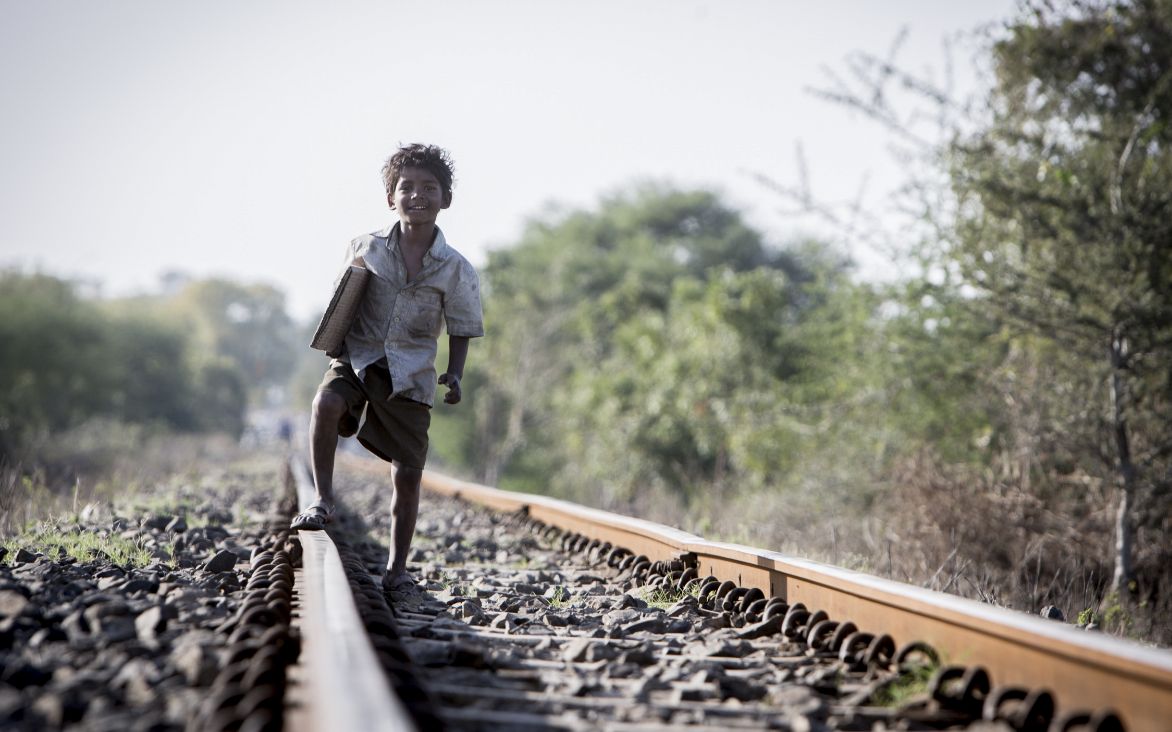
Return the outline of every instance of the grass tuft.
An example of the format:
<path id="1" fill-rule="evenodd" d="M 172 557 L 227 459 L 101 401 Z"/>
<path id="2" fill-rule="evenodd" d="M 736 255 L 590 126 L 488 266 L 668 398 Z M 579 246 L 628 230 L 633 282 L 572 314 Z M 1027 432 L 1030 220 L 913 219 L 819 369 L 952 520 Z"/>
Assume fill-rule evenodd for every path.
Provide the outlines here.
<path id="1" fill-rule="evenodd" d="M 878 706 L 892 708 L 898 707 L 917 697 L 926 694 L 931 680 L 938 667 L 931 665 L 915 665 L 905 670 L 889 683 L 882 686 L 872 695 L 871 702 Z"/>
<path id="2" fill-rule="evenodd" d="M 116 565 L 124 567 L 143 567 L 156 560 L 151 553 L 139 543 L 109 532 L 95 532 L 76 525 L 63 527 L 59 522 L 50 521 L 40 523 L 14 536 L 5 538 L 1 544 L 9 551 L 4 560 L 10 563 L 17 550 L 23 549 L 57 559 L 71 557 L 79 562 L 87 562 L 100 559 L 108 559 Z"/>

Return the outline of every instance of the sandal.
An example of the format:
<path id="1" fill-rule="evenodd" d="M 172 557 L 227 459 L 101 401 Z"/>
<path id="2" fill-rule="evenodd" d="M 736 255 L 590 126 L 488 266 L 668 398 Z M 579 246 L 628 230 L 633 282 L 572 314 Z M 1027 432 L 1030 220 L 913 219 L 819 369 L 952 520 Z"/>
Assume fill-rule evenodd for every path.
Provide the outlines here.
<path id="1" fill-rule="evenodd" d="M 325 526 L 333 520 L 334 506 L 318 499 L 310 505 L 293 519 L 290 526 L 290 530 L 324 530 Z"/>
<path id="2" fill-rule="evenodd" d="M 382 583 L 382 587 L 384 594 L 392 595 L 396 597 L 405 598 L 421 594 L 422 590 L 413 578 L 408 575 L 399 575 L 392 581 L 388 581 L 388 578 L 384 576 Z"/>

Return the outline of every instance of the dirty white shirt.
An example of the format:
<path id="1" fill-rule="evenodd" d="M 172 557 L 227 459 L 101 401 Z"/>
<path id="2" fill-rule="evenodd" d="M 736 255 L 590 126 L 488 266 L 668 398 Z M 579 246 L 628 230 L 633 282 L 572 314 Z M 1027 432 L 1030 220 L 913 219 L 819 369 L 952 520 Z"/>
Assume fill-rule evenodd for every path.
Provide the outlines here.
<path id="1" fill-rule="evenodd" d="M 341 360 L 349 362 L 359 378 L 363 378 L 367 367 L 385 358 L 393 385 L 392 396 L 400 395 L 429 405 L 433 405 L 437 384 L 435 362 L 442 318 L 450 336 L 477 337 L 484 335 L 478 276 L 471 264 L 447 243 L 443 233 L 437 228 L 434 241 L 423 257 L 421 269 L 414 279 L 408 279 L 405 263 L 399 247 L 400 226 L 397 222 L 391 227 L 355 238 L 350 244 L 345 262 L 345 268 L 360 256 L 372 274 L 354 322 L 347 334 Z"/>

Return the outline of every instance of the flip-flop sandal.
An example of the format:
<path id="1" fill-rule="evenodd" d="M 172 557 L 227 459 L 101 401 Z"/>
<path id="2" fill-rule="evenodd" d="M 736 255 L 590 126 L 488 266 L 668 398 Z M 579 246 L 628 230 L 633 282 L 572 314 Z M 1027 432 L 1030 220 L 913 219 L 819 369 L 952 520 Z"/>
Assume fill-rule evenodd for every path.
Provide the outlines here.
<path id="1" fill-rule="evenodd" d="M 333 520 L 334 507 L 321 501 L 315 501 L 293 519 L 290 526 L 291 530 L 324 530 L 325 526 Z"/>
<path id="2" fill-rule="evenodd" d="M 382 586 L 384 593 L 399 596 L 412 596 L 421 594 L 422 590 L 414 579 L 409 576 L 398 576 L 395 581 L 388 583 L 384 580 Z"/>

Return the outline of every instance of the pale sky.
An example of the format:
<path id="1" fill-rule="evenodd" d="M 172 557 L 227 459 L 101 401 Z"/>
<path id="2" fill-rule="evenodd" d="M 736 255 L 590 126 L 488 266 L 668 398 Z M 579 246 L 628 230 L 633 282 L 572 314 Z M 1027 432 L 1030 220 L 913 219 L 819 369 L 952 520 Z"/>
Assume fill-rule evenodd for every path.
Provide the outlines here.
<path id="1" fill-rule="evenodd" d="M 487 2 L 309 1 L 0 0 L 0 265 L 98 281 L 109 296 L 152 290 L 166 269 L 273 283 L 288 292 L 291 313 L 305 319 L 321 310 L 349 239 L 392 222 L 378 170 L 399 142 L 432 142 L 450 149 L 458 169 L 454 203 L 438 220 L 450 242 L 478 265 L 487 251 L 516 241 L 525 220 L 541 214 L 551 202 L 578 208 L 642 179 L 719 189 L 775 242 L 798 234 L 802 224 L 776 212 L 780 202 L 747 175 L 754 170 L 791 185 L 798 181 L 795 148 L 802 145 L 814 194 L 830 199 L 851 198 L 867 175 L 873 203 L 901 177 L 880 130 L 861 115 L 813 97 L 806 88 L 827 85 L 826 67 L 842 70 L 846 54 L 859 49 L 883 55 L 904 26 L 910 34 L 897 59 L 910 68 L 942 75 L 945 37 L 1011 16 L 1015 1 L 825 0 L 821 2 L 672 0 Z M 976 84 L 967 55 L 952 59 L 960 86 Z M 874 253 L 855 251 L 863 269 L 886 266 Z"/>

